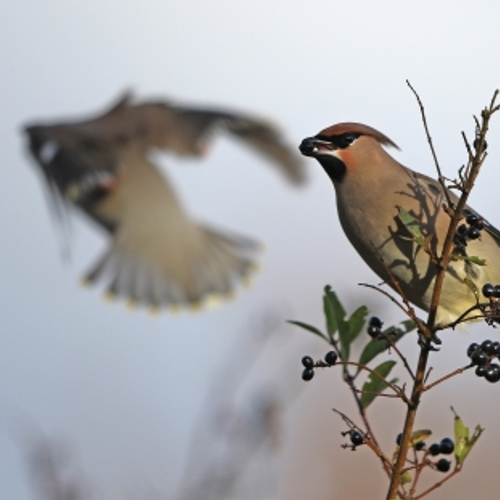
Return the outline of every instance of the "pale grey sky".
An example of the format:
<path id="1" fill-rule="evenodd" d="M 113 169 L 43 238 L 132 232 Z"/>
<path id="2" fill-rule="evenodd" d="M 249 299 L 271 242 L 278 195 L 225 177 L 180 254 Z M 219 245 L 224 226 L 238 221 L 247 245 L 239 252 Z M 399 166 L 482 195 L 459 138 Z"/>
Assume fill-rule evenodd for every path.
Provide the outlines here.
<path id="1" fill-rule="evenodd" d="M 241 290 L 236 301 L 206 315 L 150 318 L 144 311 L 128 312 L 122 304 L 104 304 L 98 290 L 81 290 L 77 279 L 105 245 L 97 233 L 78 217 L 74 220 L 71 263 L 62 263 L 57 230 L 51 220 L 39 176 L 23 148 L 21 126 L 29 120 L 77 116 L 102 109 L 123 90 L 131 87 L 139 97 L 170 97 L 183 102 L 228 106 L 268 116 L 284 126 L 292 144 L 338 121 L 361 121 L 382 130 L 403 149 L 392 153 L 404 164 L 434 176 L 416 102 L 404 82 L 407 77 L 418 90 L 427 108 L 432 133 L 445 172 L 452 177 L 465 158 L 459 131 L 472 131 L 472 116 L 486 103 L 500 83 L 498 5 L 490 1 L 403 2 L 399 1 L 222 1 L 105 1 L 19 0 L 3 7 L 0 19 L 1 114 L 0 227 L 3 242 L 0 248 L 0 500 L 30 499 L 22 457 L 10 428 L 17 414 L 29 415 L 45 432 L 71 441 L 90 476 L 95 476 L 105 492 L 125 493 L 135 484 L 148 483 L 162 491 L 172 488 L 184 458 L 191 424 L 197 416 L 210 376 L 235 336 L 246 332 L 249 319 L 269 308 L 287 312 L 285 317 L 321 324 L 321 291 L 330 282 L 350 306 L 366 301 L 374 307 L 388 307 L 382 298 L 356 286 L 358 282 L 377 280 L 346 242 L 337 222 L 332 185 L 316 163 L 309 160 L 310 182 L 305 189 L 293 189 L 256 157 L 228 140 L 221 140 L 203 164 L 162 156 L 162 163 L 194 215 L 266 241 L 263 268 L 250 290 Z M 500 158 L 500 123 L 493 122 L 490 138 L 490 156 L 471 203 L 495 224 L 500 225 L 497 189 Z M 494 388 L 477 383 L 488 401 Z M 466 346 L 470 339 L 460 333 L 456 345 Z M 400 320 L 396 311 L 386 314 Z"/>

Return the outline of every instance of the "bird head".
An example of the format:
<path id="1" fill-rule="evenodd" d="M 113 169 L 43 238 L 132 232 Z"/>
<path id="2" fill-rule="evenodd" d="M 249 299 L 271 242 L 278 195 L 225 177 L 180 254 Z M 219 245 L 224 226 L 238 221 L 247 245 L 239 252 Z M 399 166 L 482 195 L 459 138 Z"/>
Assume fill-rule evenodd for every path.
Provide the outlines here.
<path id="1" fill-rule="evenodd" d="M 82 203 L 95 201 L 101 199 L 116 187 L 116 180 L 118 165 L 108 146 L 102 141 L 96 141 L 83 136 L 69 126 L 56 126 L 32 125 L 25 128 L 29 143 L 29 149 L 44 173 L 50 185 L 57 188 L 58 192 L 65 198 L 75 203 Z"/>
<path id="2" fill-rule="evenodd" d="M 382 146 L 391 146 L 399 149 L 397 145 L 385 135 L 373 128 L 359 123 L 340 123 L 324 129 L 314 136 L 305 138 L 299 146 L 300 152 L 305 156 L 316 158 L 334 183 L 341 182 L 348 172 L 352 172 L 360 165 L 372 164 L 383 150 Z"/>

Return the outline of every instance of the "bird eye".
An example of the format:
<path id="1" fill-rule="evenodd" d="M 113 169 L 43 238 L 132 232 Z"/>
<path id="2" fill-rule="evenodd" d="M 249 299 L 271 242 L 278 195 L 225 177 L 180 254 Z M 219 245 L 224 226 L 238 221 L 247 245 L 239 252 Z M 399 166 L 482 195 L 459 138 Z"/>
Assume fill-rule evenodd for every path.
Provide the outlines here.
<path id="1" fill-rule="evenodd" d="M 348 147 L 354 140 L 358 138 L 360 134 L 354 133 L 343 133 L 339 138 L 339 146 L 343 149 Z"/>

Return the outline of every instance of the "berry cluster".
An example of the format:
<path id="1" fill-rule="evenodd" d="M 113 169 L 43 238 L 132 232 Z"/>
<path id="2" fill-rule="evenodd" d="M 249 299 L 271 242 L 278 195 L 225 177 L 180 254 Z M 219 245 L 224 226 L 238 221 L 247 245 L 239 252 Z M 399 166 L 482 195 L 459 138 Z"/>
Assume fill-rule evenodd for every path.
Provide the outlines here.
<path id="1" fill-rule="evenodd" d="M 477 367 L 475 372 L 478 377 L 483 377 L 490 382 L 494 383 L 500 381 L 500 365 L 491 361 L 495 358 L 500 359 L 500 342 L 496 341 L 486 340 L 480 345 L 474 342 L 468 347 L 467 354 L 471 360 L 471 364 Z"/>
<path id="2" fill-rule="evenodd" d="M 458 227 L 454 237 L 454 242 L 459 248 L 465 249 L 469 240 L 474 240 L 478 239 L 481 235 L 481 231 L 484 227 L 484 220 L 477 215 L 472 213 L 470 213 L 466 218 L 466 224 L 462 224 Z"/>
<path id="3" fill-rule="evenodd" d="M 450 455 L 454 452 L 455 446 L 453 440 L 450 438 L 443 438 L 440 443 L 434 443 L 428 448 L 428 452 L 431 456 L 444 455 Z M 449 472 L 451 465 L 451 461 L 444 458 L 441 458 L 434 464 L 437 470 L 441 472 Z"/>
<path id="4" fill-rule="evenodd" d="M 440 443 L 434 443 L 426 449 L 426 443 L 424 441 L 420 441 L 414 444 L 414 448 L 418 451 L 425 450 L 427 454 L 432 456 L 445 455 L 449 455 L 453 453 L 455 448 L 454 441 L 450 438 L 443 438 Z M 433 464 L 436 469 L 441 472 L 448 472 L 451 467 L 451 461 L 444 458 L 442 458 Z M 399 433 L 396 439 L 396 442 L 398 446 L 401 444 L 402 437 L 402 433 Z"/>
<path id="5" fill-rule="evenodd" d="M 305 381 L 309 381 L 313 378 L 315 373 L 313 368 L 323 368 L 332 366 L 336 364 L 338 356 L 335 351 L 328 351 L 324 357 L 324 361 L 320 360 L 316 362 L 309 356 L 304 356 L 301 361 L 304 368 L 302 375 L 302 379 Z"/>
<path id="6" fill-rule="evenodd" d="M 374 316 L 372 317 L 371 317 L 368 323 L 367 332 L 369 336 L 373 338 L 377 338 L 381 335 L 383 323 L 381 319 L 375 316 Z"/>

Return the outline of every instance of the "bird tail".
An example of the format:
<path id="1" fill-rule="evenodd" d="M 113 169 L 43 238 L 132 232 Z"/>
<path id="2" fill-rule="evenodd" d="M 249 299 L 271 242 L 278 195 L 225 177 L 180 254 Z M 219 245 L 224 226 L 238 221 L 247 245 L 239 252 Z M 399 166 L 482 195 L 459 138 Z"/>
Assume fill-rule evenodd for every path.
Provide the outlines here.
<path id="1" fill-rule="evenodd" d="M 201 225 L 196 225 L 196 235 L 190 235 L 189 244 L 184 241 L 156 242 L 156 245 L 145 245 L 135 239 L 120 238 L 116 235 L 111 245 L 98 260 L 84 277 L 84 282 L 90 284 L 105 280 L 108 284 L 106 295 L 111 298 L 117 297 L 128 299 L 131 305 L 137 304 L 150 307 L 154 310 L 167 307 L 175 310 L 186 306 L 194 309 L 232 296 L 238 283 L 246 281 L 257 268 L 255 258 L 260 246 L 255 240 L 217 230 Z"/>

